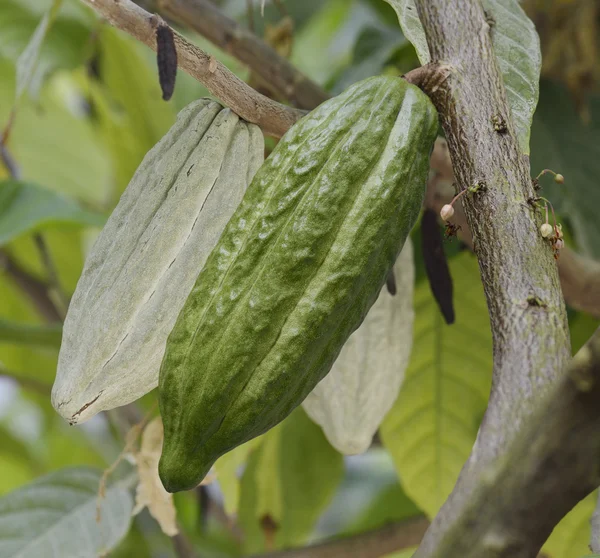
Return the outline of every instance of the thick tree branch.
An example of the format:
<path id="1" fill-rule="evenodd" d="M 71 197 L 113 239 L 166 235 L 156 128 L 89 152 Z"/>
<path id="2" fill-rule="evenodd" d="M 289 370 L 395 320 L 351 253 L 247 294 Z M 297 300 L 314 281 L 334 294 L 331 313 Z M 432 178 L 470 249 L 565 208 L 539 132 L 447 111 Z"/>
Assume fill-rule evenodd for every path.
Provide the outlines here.
<path id="1" fill-rule="evenodd" d="M 257 124 L 267 134 L 280 138 L 304 113 L 299 110 L 284 106 L 260 94 L 232 73 L 222 64 L 199 48 L 185 40 L 182 36 L 174 32 L 179 67 L 201 82 L 211 93 L 245 120 Z M 154 50 L 156 50 L 156 28 L 159 22 L 159 18 L 150 14 L 130 0 L 80 0 L 93 8 L 114 26 L 130 34 Z"/>
<path id="2" fill-rule="evenodd" d="M 556 266 L 550 247 L 540 234 L 533 210 L 527 202 L 534 194 L 527 160 L 519 151 L 502 79 L 492 47 L 488 25 L 480 0 L 417 0 L 417 9 L 426 34 L 432 61 L 444 69 L 445 76 L 428 91 L 440 114 L 447 139 L 458 189 L 473 187 L 479 192 L 462 197 L 479 264 L 490 315 L 493 340 L 494 372 L 489 404 L 473 451 L 460 476 L 454 491 L 434 520 L 416 556 L 420 558 L 431 556 L 444 533 L 470 501 L 473 492 L 485 476 L 485 472 L 504 452 L 522 426 L 527 423 L 537 400 L 550 390 L 560 371 L 565 369 L 570 357 L 570 343 L 567 319 Z"/>
<path id="3" fill-rule="evenodd" d="M 561 252 L 557 262 L 562 290 L 566 302 L 573 308 L 600 318 L 600 263 L 580 255 L 566 246 Z M 451 162 L 446 142 L 441 138 L 437 139 L 431 159 L 431 168 L 434 173 L 428 185 L 426 205 L 439 214 L 442 206 L 450 202 L 455 193 L 451 186 L 454 179 Z M 454 203 L 455 213 L 450 222 L 460 227 L 458 237 L 472 249 L 473 242 L 464 211 L 460 198 Z"/>
<path id="4" fill-rule="evenodd" d="M 220 11 L 214 3 L 206 0 L 157 0 L 156 5 L 158 10 L 164 17 L 191 28 L 251 68 L 283 98 L 289 100 L 293 105 L 303 109 L 313 109 L 328 98 L 328 94 L 319 86 L 309 79 L 272 48 L 250 31 L 246 29 Z"/>
<path id="5" fill-rule="evenodd" d="M 302 548 L 280 551 L 253 557 L 256 558 L 345 558 L 349 557 L 356 558 L 378 558 L 392 552 L 417 545 L 420 541 L 429 524 L 427 518 L 419 518 L 390 524 L 375 530 Z"/>
<path id="6" fill-rule="evenodd" d="M 521 431 L 496 463 L 489 465 L 469 501 L 438 543 L 425 555 L 435 558 L 480 558 L 484 557 L 505 558 L 533 558 L 557 523 L 582 499 L 600 485 L 600 327 L 588 342 L 575 356 L 563 376 L 524 424 Z"/>

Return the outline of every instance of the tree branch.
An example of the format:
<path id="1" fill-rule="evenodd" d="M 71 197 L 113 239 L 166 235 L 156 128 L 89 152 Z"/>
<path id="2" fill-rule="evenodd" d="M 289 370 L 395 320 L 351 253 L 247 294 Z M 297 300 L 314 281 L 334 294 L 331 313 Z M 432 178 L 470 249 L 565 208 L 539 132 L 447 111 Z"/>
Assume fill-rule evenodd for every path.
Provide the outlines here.
<path id="1" fill-rule="evenodd" d="M 13 280 L 18 287 L 28 296 L 35 306 L 39 314 L 46 320 L 51 323 L 62 322 L 61 315 L 48 293 L 48 285 L 44 282 L 37 279 L 22 269 L 5 251 L 0 249 L 0 270 L 6 272 L 9 278 Z"/>
<path id="2" fill-rule="evenodd" d="M 600 263 L 580 255 L 566 246 L 561 252 L 560 257 L 557 262 L 562 291 L 566 302 L 573 308 L 590 314 L 600 319 Z M 441 138 L 437 139 L 431 159 L 431 169 L 435 173 L 429 181 L 426 199 L 426 205 L 435 211 L 438 215 L 443 205 L 449 203 L 454 196 L 454 190 L 450 187 L 454 179 L 452 167 L 446 141 Z M 450 222 L 460 227 L 458 234 L 459 238 L 472 249 L 473 241 L 460 198 L 454 203 L 455 213 Z"/>
<path id="3" fill-rule="evenodd" d="M 158 0 L 156 4 L 161 15 L 184 26 L 190 27 L 213 43 L 249 66 L 284 99 L 288 100 L 297 107 L 311 110 L 326 100 L 329 96 L 323 89 L 304 75 L 271 47 L 255 35 L 224 14 L 214 3 L 206 0 Z"/>
<path id="4" fill-rule="evenodd" d="M 417 545 L 420 541 L 429 524 L 427 518 L 418 518 L 390 524 L 378 529 L 343 538 L 301 548 L 275 552 L 253 557 L 254 558 L 346 558 L 350 556 L 354 558 L 378 558 L 392 552 Z"/>
<path id="5" fill-rule="evenodd" d="M 535 401 L 548 392 L 571 358 L 568 325 L 557 270 L 550 246 L 540 235 L 533 210 L 526 201 L 534 195 L 527 159 L 519 151 L 502 79 L 496 61 L 483 8 L 479 0 L 416 0 L 417 9 L 426 34 L 432 61 L 445 70 L 445 76 L 428 91 L 441 116 L 459 190 L 474 186 L 480 191 L 462 197 L 478 260 L 490 315 L 493 341 L 494 373 L 489 403 L 472 453 L 460 475 L 455 489 L 432 523 L 415 557 L 430 557 L 444 533 L 467 503 L 490 465 L 502 455 L 521 427 L 529 420 Z M 503 120 L 507 125 L 499 129 L 494 123 Z"/>
<path id="6" fill-rule="evenodd" d="M 305 112 L 285 106 L 260 94 L 232 73 L 222 64 L 199 48 L 185 40 L 182 36 L 174 32 L 179 67 L 201 82 L 211 93 L 245 120 L 257 124 L 267 134 L 280 138 Z M 129 0 L 81 0 L 107 19 L 112 25 L 128 33 L 156 51 L 156 28 L 160 20 Z"/>
<path id="7" fill-rule="evenodd" d="M 573 506 L 600 485 L 600 327 L 576 355 L 561 378 L 527 421 L 515 440 L 496 463 L 488 466 L 485 475 L 458 517 L 437 544 L 426 553 L 420 550 L 417 555 L 435 558 L 479 558 L 484 557 L 505 558 L 532 558 L 547 539 L 555 525 L 571 510 Z"/>

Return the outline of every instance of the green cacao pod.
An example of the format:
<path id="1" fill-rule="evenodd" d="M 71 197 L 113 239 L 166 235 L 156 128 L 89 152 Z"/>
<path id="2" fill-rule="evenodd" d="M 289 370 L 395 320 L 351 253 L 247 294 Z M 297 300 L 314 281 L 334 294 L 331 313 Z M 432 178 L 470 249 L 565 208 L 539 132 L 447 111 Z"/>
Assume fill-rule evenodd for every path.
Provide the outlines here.
<path id="1" fill-rule="evenodd" d="M 192 103 L 181 111 L 174 126 L 146 155 L 94 245 L 87 259 L 67 314 L 52 399 L 55 409 L 71 423 L 82 422 L 100 411 L 129 403 L 156 387 L 167 338 L 202 266 L 243 196 L 248 184 L 264 159 L 264 142 L 260 129 L 239 119 L 233 112 L 210 100 L 204 99 Z"/>
<path id="2" fill-rule="evenodd" d="M 408 238 L 393 268 L 398 292 L 393 297 L 385 286 L 359 328 L 349 337 L 329 373 L 315 387 L 302 404 L 309 417 L 323 428 L 325 435 L 333 447 L 343 454 L 357 454 L 367 450 L 377 429 L 397 398 L 409 360 L 412 345 L 414 272 L 412 243 Z"/>
<path id="3" fill-rule="evenodd" d="M 192 488 L 202 479 L 219 456 L 274 426 L 298 406 L 330 369 L 348 337 L 358 327 L 381 288 L 420 211 L 429 167 L 428 161 L 437 130 L 437 114 L 427 95 L 398 77 L 374 77 L 354 85 L 339 96 L 322 104 L 290 129 L 255 176 L 242 201 L 210 255 L 170 335 L 160 372 L 159 399 L 165 435 L 159 470 L 165 489 L 175 491 Z"/>

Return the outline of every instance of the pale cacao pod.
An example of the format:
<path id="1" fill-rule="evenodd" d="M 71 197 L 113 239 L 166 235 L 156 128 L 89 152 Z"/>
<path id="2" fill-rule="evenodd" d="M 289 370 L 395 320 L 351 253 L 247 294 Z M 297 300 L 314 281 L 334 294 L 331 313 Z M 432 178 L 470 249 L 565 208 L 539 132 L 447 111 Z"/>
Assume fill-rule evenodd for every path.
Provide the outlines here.
<path id="1" fill-rule="evenodd" d="M 264 158 L 264 142 L 260 128 L 243 121 L 231 111 L 212 101 L 204 99 L 192 103 L 180 113 L 174 126 L 145 157 L 98 238 L 89 255 L 69 308 L 65 323 L 56 379 L 52 392 L 52 402 L 56 410 L 71 423 L 82 422 L 100 411 L 130 403 L 156 387 L 167 338 L 206 260 Z"/>
<path id="2" fill-rule="evenodd" d="M 412 244 L 409 237 L 393 268 L 398 292 L 392 297 L 385 286 L 359 328 L 350 336 L 328 375 L 318 384 L 303 402 L 303 407 L 312 420 L 321 426 L 329 442 L 342 454 L 357 454 L 367 450 L 377 429 L 397 397 L 402 383 L 411 352 L 414 315 L 413 301 L 414 271 Z"/>

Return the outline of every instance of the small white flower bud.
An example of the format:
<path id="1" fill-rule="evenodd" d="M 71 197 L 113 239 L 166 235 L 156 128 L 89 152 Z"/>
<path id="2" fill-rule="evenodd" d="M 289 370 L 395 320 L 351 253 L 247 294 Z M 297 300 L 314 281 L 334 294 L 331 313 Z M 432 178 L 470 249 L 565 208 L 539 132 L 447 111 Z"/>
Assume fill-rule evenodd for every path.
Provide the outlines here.
<path id="1" fill-rule="evenodd" d="M 564 182 L 564 176 L 561 174 L 556 174 L 554 178 L 554 181 L 559 184 L 563 184 Z"/>
<path id="2" fill-rule="evenodd" d="M 554 245 L 557 250 L 562 250 L 560 249 L 564 248 L 564 240 L 560 239 L 557 239 Z"/>
<path id="3" fill-rule="evenodd" d="M 452 205 L 448 204 L 447 204 L 442 207 L 440 214 L 441 218 L 445 221 L 449 220 L 454 214 L 454 209 Z"/>
<path id="4" fill-rule="evenodd" d="M 543 238 L 548 238 L 552 236 L 554 232 L 554 230 L 552 226 L 548 223 L 541 224 L 540 231 Z"/>

